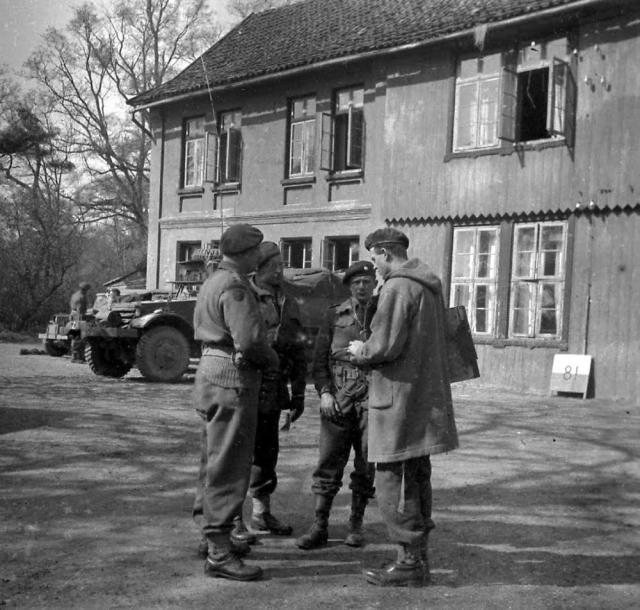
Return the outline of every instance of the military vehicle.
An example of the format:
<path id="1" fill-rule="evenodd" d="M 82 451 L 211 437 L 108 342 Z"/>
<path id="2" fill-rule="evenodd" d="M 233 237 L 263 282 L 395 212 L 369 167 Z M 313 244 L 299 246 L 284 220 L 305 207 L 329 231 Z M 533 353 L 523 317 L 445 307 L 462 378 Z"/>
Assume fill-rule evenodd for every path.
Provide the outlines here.
<path id="1" fill-rule="evenodd" d="M 88 325 L 82 335 L 86 340 L 85 357 L 94 374 L 112 377 L 122 377 L 135 366 L 147 380 L 162 382 L 174 382 L 180 380 L 189 367 L 191 360 L 200 358 L 200 344 L 194 339 L 193 316 L 196 300 L 191 295 L 193 290 L 185 291 L 183 284 L 193 288 L 194 282 L 177 282 L 179 290 L 171 298 L 111 304 L 111 308 L 96 313 L 94 322 Z M 324 269 L 285 269 L 285 277 L 292 295 L 300 304 L 305 345 L 309 361 L 313 356 L 316 336 L 328 306 L 345 298 L 350 292 L 343 286 L 339 276 Z"/>
<path id="2" fill-rule="evenodd" d="M 70 329 L 70 314 L 55 314 L 48 324 L 44 333 L 39 333 L 38 338 L 42 340 L 44 349 L 49 356 L 60 357 L 66 355 L 70 350 L 71 337 L 69 333 Z"/>

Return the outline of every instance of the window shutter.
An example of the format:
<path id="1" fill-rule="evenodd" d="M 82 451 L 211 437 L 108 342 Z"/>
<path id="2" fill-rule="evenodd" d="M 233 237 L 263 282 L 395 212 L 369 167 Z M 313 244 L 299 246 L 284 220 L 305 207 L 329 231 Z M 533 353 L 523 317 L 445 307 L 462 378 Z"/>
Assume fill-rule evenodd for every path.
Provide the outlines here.
<path id="1" fill-rule="evenodd" d="M 554 56 L 551 68 L 549 94 L 549 111 L 547 123 L 547 127 L 550 134 L 564 136 L 569 146 L 573 146 L 575 127 L 575 116 L 577 88 L 570 64 Z"/>
<path id="2" fill-rule="evenodd" d="M 321 151 L 321 158 L 320 169 L 326 171 L 333 171 L 333 151 L 334 129 L 334 117 L 328 113 L 322 113 Z"/>
<path id="3" fill-rule="evenodd" d="M 510 142 L 516 142 L 517 112 L 518 107 L 517 90 L 517 73 L 515 69 L 515 53 L 509 53 L 505 58 L 505 64 L 502 69 L 501 78 L 501 93 L 500 97 L 501 105 L 501 115 L 499 127 L 499 139 Z"/>
<path id="4" fill-rule="evenodd" d="M 226 131 L 219 134 L 218 141 L 217 168 L 216 183 L 223 183 L 228 182 L 228 167 L 229 145 L 228 146 L 229 139 L 229 135 Z"/>
<path id="5" fill-rule="evenodd" d="M 347 159 L 346 163 L 348 168 L 354 168 L 361 169 L 363 164 L 364 127 L 364 116 L 363 109 L 350 107 L 349 112 L 348 144 L 347 151 Z"/>
<path id="6" fill-rule="evenodd" d="M 240 130 L 236 128 L 231 128 L 228 133 L 229 140 L 228 151 L 228 169 L 227 182 L 240 182 L 241 166 L 241 161 L 242 143 Z"/>
<path id="7" fill-rule="evenodd" d="M 207 132 L 206 134 L 205 167 L 205 175 L 204 182 L 213 183 L 217 182 L 217 168 L 218 139 L 215 134 Z"/>

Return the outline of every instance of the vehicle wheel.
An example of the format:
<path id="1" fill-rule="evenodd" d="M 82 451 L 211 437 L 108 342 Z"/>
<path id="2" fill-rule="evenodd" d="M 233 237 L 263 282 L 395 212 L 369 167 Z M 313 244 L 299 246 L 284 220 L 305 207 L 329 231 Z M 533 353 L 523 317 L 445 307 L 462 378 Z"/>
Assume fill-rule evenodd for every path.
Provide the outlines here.
<path id="1" fill-rule="evenodd" d="M 91 369 L 95 374 L 102 376 L 117 378 L 123 377 L 132 367 L 132 365 L 119 359 L 116 353 L 110 349 L 107 342 L 101 341 L 87 341 L 85 348 L 85 358 Z"/>
<path id="2" fill-rule="evenodd" d="M 54 357 L 60 357 L 67 354 L 68 350 L 67 346 L 57 341 L 50 339 L 45 339 L 43 342 L 44 349 L 47 354 Z"/>
<path id="3" fill-rule="evenodd" d="M 159 326 L 149 330 L 139 339 L 136 351 L 136 365 L 144 377 L 152 381 L 169 382 L 178 381 L 188 368 L 190 356 L 190 349 L 188 340 L 178 329 L 168 326 Z"/>

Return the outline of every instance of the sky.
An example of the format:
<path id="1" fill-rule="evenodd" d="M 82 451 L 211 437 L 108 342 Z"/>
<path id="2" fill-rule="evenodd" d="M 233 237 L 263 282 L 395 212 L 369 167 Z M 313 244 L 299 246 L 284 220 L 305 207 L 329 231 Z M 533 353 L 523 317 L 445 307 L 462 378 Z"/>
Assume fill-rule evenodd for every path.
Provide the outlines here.
<path id="1" fill-rule="evenodd" d="M 19 69 L 39 43 L 41 35 L 45 32 L 48 27 L 64 27 L 71 17 L 73 7 L 82 4 L 82 0 L 0 0 L 0 63 L 8 64 L 12 69 Z M 223 23 L 228 23 L 229 17 L 225 8 L 226 0 L 207 0 L 210 7 Z"/>

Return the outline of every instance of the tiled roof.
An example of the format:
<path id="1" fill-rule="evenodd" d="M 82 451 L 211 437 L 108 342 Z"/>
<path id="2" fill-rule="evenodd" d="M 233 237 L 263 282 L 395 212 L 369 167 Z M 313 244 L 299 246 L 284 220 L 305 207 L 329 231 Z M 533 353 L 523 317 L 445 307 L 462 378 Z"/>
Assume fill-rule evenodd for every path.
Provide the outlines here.
<path id="1" fill-rule="evenodd" d="M 584 3 L 584 0 L 304 0 L 294 4 L 250 15 L 177 76 L 156 88 L 143 93 L 129 100 L 130 104 L 138 106 L 206 88 L 203 66 L 204 61 L 209 84 L 214 87 L 280 72 L 350 55 L 415 43 L 427 42 L 486 23 L 490 23 L 534 13 L 548 8 Z"/>

